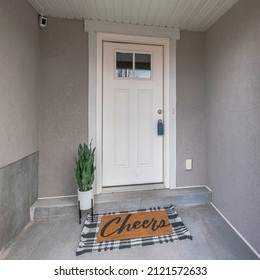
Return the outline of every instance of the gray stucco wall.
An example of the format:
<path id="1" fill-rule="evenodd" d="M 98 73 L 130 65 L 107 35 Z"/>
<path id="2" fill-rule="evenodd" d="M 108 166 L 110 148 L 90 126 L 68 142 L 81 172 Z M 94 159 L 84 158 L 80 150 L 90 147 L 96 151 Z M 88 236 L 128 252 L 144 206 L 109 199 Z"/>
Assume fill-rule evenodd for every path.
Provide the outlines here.
<path id="1" fill-rule="evenodd" d="M 14 0 L 12 1 L 1 1 L 0 6 L 0 168 L 38 151 L 38 102 L 40 70 L 40 34 L 38 26 L 38 19 L 37 14 L 28 3 L 27 1 Z"/>
<path id="2" fill-rule="evenodd" d="M 260 240 L 259 236 L 260 220 L 259 216 L 260 212 L 260 51 L 260 38 L 259 34 L 260 26 L 260 0 L 240 0 L 225 16 L 206 32 L 206 62 L 208 106 L 208 185 L 213 191 L 213 202 L 228 219 L 259 253 L 260 251 Z"/>
<path id="3" fill-rule="evenodd" d="M 0 1 L 0 252 L 4 249 L 7 244 L 16 236 L 29 220 L 29 206 L 37 199 L 38 185 L 38 103 L 40 68 L 40 34 L 38 26 L 38 18 L 37 14 L 25 0 L 13 0 L 11 1 Z"/>
<path id="4" fill-rule="evenodd" d="M 83 30 L 83 21 L 65 20 L 49 18 L 47 28 L 42 31 L 42 74 L 43 91 L 40 97 L 40 152 L 39 175 L 39 196 L 43 197 L 76 194 L 76 189 L 74 175 L 74 158 L 78 143 L 87 140 L 87 65 L 87 35 Z M 182 32 L 181 39 L 177 44 L 177 186 L 206 185 L 206 133 L 204 75 L 204 33 Z M 185 158 L 194 158 L 194 167 L 192 171 L 185 171 Z"/>
<path id="5" fill-rule="evenodd" d="M 74 160 L 77 150 L 78 144 L 87 141 L 88 107 L 87 95 L 88 63 L 88 48 L 87 33 L 84 32 L 83 25 L 83 21 L 48 18 L 48 26 L 42 32 L 42 91 L 39 98 L 40 105 L 39 140 L 40 149 L 39 162 L 39 197 L 60 196 L 76 194 L 76 187 L 74 173 Z"/>
<path id="6" fill-rule="evenodd" d="M 205 88 L 205 67 L 204 58 L 205 54 L 204 43 L 204 33 L 194 32 L 181 32 L 181 40 L 177 42 L 177 109 L 176 113 L 177 123 L 177 186 L 183 186 L 206 185 L 207 181 L 207 157 L 206 152 L 207 147 L 206 130 L 206 111 Z M 193 159 L 193 170 L 189 171 L 185 171 L 185 161 L 188 157 Z"/>

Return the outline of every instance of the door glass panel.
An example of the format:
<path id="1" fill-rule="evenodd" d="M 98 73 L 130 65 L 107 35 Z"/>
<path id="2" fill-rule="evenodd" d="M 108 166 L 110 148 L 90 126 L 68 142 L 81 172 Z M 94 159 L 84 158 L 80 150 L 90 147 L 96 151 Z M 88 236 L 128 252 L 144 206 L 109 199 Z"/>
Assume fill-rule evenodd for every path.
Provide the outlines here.
<path id="1" fill-rule="evenodd" d="M 151 54 L 144 54 L 136 53 L 135 56 L 135 77 L 138 78 L 151 78 Z"/>
<path id="2" fill-rule="evenodd" d="M 130 53 L 116 52 L 116 76 L 119 77 L 132 78 L 133 76 L 133 53 Z"/>

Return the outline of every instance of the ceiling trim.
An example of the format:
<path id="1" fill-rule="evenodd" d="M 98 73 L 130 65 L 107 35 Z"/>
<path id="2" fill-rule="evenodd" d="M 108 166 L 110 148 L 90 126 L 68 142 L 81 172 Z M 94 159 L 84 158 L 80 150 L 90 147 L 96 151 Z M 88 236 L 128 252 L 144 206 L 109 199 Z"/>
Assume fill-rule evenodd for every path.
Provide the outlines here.
<path id="1" fill-rule="evenodd" d="M 111 33 L 111 30 L 113 30 L 113 33 L 124 34 L 142 36 L 149 36 L 153 37 L 156 36 L 157 38 L 160 33 L 160 37 L 171 38 L 171 39 L 180 40 L 180 29 L 175 28 L 157 27 L 147 26 L 143 26 L 132 24 L 117 23 L 107 22 L 88 20 L 84 20 L 84 28 L 85 32 L 94 32 Z"/>

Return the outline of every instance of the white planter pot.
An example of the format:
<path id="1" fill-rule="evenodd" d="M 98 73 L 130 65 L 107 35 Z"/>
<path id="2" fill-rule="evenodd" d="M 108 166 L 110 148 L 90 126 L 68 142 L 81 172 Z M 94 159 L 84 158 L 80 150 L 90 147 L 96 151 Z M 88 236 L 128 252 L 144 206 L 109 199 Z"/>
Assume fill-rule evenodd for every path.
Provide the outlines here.
<path id="1" fill-rule="evenodd" d="M 94 196 L 93 189 L 92 189 L 88 191 L 84 191 L 84 192 L 78 190 L 78 200 L 80 203 L 80 210 L 86 210 L 91 209 L 92 205 L 91 204 L 91 199 L 93 199 L 93 206 L 94 204 Z"/>

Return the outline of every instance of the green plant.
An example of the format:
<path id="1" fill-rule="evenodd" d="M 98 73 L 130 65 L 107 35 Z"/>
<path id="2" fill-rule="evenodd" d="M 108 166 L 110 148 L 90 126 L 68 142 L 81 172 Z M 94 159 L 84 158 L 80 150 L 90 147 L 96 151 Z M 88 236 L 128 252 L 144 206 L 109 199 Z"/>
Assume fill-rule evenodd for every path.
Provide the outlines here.
<path id="1" fill-rule="evenodd" d="M 94 172 L 96 168 L 94 164 L 94 162 L 95 152 L 96 148 L 92 149 L 91 144 L 91 142 L 88 148 L 88 145 L 84 143 L 84 145 L 80 144 L 78 148 L 78 158 L 75 158 L 76 163 L 75 174 L 76 179 L 79 189 L 79 191 L 87 191 L 92 189 L 92 185 L 94 180 Z"/>

